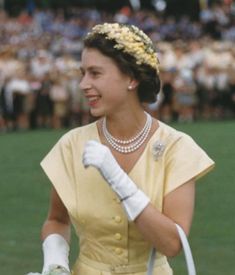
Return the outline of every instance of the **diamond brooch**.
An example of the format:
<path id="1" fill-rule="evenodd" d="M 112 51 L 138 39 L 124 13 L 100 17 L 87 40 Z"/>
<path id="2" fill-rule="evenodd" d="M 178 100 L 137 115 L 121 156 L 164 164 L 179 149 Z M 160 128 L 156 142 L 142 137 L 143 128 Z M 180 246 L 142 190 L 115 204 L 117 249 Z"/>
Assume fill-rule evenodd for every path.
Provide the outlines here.
<path id="1" fill-rule="evenodd" d="M 163 142 L 159 140 L 155 142 L 154 143 L 152 147 L 152 150 L 153 156 L 156 161 L 159 160 L 159 159 L 162 155 L 165 149 L 165 145 L 164 142 Z"/>

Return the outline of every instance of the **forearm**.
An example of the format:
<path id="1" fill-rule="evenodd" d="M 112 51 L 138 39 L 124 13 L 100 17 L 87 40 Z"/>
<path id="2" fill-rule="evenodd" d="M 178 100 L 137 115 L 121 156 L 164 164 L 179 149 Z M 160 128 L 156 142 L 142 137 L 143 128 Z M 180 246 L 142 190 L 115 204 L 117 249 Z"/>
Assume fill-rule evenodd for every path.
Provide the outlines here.
<path id="1" fill-rule="evenodd" d="M 187 235 L 189 234 L 193 216 L 194 209 L 195 191 L 195 184 L 194 180 L 191 180 L 164 197 L 163 209 L 163 213 L 157 210 L 153 205 L 149 204 L 135 220 L 136 225 L 145 238 L 149 241 L 155 246 L 157 250 L 161 252 L 165 255 L 171 257 L 176 256 L 181 249 L 181 242 L 178 233 L 176 229 L 175 223 L 179 224 Z"/>
<path id="2" fill-rule="evenodd" d="M 153 205 L 149 204 L 140 214 L 135 220 L 135 223 L 138 229 L 146 240 L 150 242 L 157 250 L 168 257 L 174 257 L 179 253 L 181 249 L 181 245 L 178 233 L 177 232 L 175 224 L 172 220 L 163 214 L 158 211 Z"/>
<path id="3" fill-rule="evenodd" d="M 41 235 L 41 239 L 44 240 L 45 240 L 45 238 L 51 234 L 60 234 L 68 243 L 70 242 L 70 238 L 71 232 L 70 224 L 66 222 L 66 223 L 59 221 L 55 219 L 50 219 L 52 220 L 46 220 L 42 228 Z"/>

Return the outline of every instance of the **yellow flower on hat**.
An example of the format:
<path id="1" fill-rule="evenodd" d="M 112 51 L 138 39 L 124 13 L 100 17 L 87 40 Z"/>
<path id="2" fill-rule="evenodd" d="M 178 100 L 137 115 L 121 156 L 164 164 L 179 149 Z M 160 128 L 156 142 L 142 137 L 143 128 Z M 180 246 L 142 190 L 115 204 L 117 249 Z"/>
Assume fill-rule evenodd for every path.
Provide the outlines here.
<path id="1" fill-rule="evenodd" d="M 156 51 L 155 51 L 153 43 L 149 37 L 142 31 L 134 25 L 122 25 L 118 23 L 105 23 L 94 26 L 89 34 L 88 32 L 88 37 L 93 35 L 97 33 L 104 35 L 106 39 L 115 41 L 116 43 L 115 48 L 129 54 L 135 58 L 137 64 L 145 64 L 151 67 L 156 70 L 157 74 L 159 74 L 159 62 Z"/>

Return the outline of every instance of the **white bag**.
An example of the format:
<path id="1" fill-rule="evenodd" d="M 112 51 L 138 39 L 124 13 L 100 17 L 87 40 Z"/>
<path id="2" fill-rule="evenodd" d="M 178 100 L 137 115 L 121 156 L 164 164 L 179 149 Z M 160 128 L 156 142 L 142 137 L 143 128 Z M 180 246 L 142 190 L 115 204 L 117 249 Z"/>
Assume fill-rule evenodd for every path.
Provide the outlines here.
<path id="1" fill-rule="evenodd" d="M 186 261 L 188 273 L 188 275 L 196 275 L 196 272 L 194 263 L 190 247 L 186 236 L 182 228 L 177 224 L 176 223 L 176 227 L 178 231 L 180 237 L 184 252 Z M 148 262 L 147 269 L 147 275 L 152 275 L 153 273 L 154 263 L 156 254 L 156 250 L 154 247 L 151 251 Z"/>

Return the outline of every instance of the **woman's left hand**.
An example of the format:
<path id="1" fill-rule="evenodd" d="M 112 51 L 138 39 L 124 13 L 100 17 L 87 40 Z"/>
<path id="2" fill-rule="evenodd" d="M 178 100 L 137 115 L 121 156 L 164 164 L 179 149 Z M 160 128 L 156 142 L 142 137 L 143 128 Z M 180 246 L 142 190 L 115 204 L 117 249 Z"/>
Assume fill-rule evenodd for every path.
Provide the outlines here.
<path id="1" fill-rule="evenodd" d="M 143 210 L 147 205 L 149 203 L 149 199 L 142 191 L 138 189 L 136 185 L 131 179 L 123 170 L 119 165 L 108 147 L 96 141 L 92 140 L 86 143 L 83 155 L 83 163 L 85 167 L 93 166 L 97 168 L 105 179 L 120 198 L 127 213 L 128 219 L 133 221 Z"/>
<path id="2" fill-rule="evenodd" d="M 83 163 L 85 168 L 92 166 L 98 169 L 101 173 L 108 183 L 112 184 L 112 179 L 118 171 L 120 173 L 121 168 L 113 156 L 109 148 L 106 146 L 94 140 L 91 140 L 86 143 L 85 148 L 83 154 Z"/>

